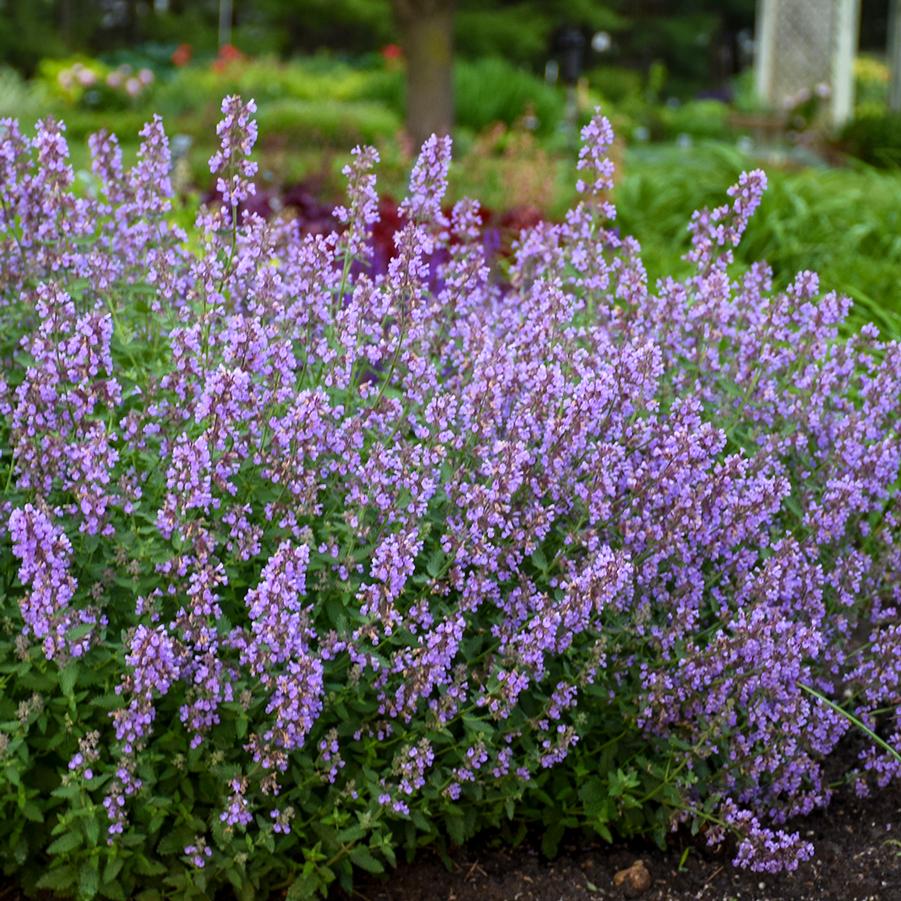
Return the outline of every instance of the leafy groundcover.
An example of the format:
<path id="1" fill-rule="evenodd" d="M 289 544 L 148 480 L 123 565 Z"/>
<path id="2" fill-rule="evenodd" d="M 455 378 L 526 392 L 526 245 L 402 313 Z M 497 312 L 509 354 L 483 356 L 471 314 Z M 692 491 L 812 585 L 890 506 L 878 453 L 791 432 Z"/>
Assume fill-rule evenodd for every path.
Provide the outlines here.
<path id="1" fill-rule="evenodd" d="M 525 229 L 503 267 L 488 266 L 476 202 L 444 203 L 450 140 L 430 138 L 413 170 L 390 263 L 372 266 L 376 151 L 356 150 L 337 232 L 304 236 L 290 219 L 265 220 L 239 210 L 253 191 L 254 104 L 226 98 L 211 164 L 218 196 L 185 232 L 172 197 L 167 139 L 159 118 L 144 127 L 138 162 L 127 171 L 111 134 L 92 137 L 92 173 L 72 173 L 62 124 L 46 120 L 27 138 L 12 120 L 0 124 L 0 474 L 4 487 L 0 517 L 0 859 L 21 885 L 85 897 L 204 897 L 228 883 L 242 899 L 281 889 L 300 899 L 394 864 L 396 855 L 498 829 L 512 843 L 538 825 L 550 854 L 567 828 L 657 838 L 686 823 L 713 844 L 731 843 L 736 865 L 761 870 L 791 869 L 814 852 L 784 821 L 830 802 L 833 751 L 850 728 L 870 733 L 867 749 L 846 776 L 864 793 L 899 776 L 901 649 L 898 506 L 901 348 L 870 327 L 847 337 L 848 299 L 823 292 L 811 271 L 775 292 L 765 263 L 737 271 L 730 256 L 766 187 L 762 171 L 744 174 L 723 206 L 691 217 L 690 275 L 648 286 L 637 243 L 617 231 L 611 204 L 610 126 L 599 114 L 584 131 L 578 166 L 580 201 L 562 223 Z"/>

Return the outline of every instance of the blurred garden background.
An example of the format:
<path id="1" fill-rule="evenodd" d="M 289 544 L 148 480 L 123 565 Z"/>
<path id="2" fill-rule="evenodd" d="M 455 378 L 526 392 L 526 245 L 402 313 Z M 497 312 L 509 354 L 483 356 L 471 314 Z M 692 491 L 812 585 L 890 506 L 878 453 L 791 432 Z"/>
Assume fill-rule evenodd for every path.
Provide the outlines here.
<path id="1" fill-rule="evenodd" d="M 888 334 L 901 332 L 901 95 L 891 58 L 901 56 L 901 3 L 889 0 L 259 0 L 0 0 L 0 117 L 17 117 L 26 128 L 47 114 L 65 119 L 75 170 L 87 168 L 86 137 L 102 127 L 117 132 L 128 160 L 136 151 L 138 130 L 153 113 L 162 113 L 177 162 L 175 176 L 187 217 L 213 186 L 207 165 L 222 97 L 232 92 L 257 99 L 262 188 L 253 203 L 264 215 L 287 211 L 311 230 L 331 228 L 330 208 L 343 189 L 341 170 L 353 145 L 368 142 L 379 148 L 384 227 L 389 231 L 415 146 L 431 130 L 451 130 L 456 145 L 451 200 L 466 193 L 481 199 L 499 247 L 523 224 L 560 217 L 573 198 L 572 169 L 579 126 L 599 104 L 611 119 L 618 133 L 616 201 L 620 228 L 641 240 L 650 275 L 676 271 L 687 244 L 685 210 L 719 201 L 740 170 L 761 165 L 772 184 L 740 250 L 743 259 L 768 258 L 782 283 L 800 268 L 817 269 L 826 285 L 854 298 L 858 319 L 874 319 Z M 811 67 L 785 65 L 812 55 L 806 23 L 832 17 L 827 41 L 851 54 L 847 85 L 811 75 Z M 767 74 L 760 69 L 769 27 L 769 66 L 796 84 L 788 94 L 767 97 Z M 786 35 L 777 15 L 797 24 L 797 33 Z"/>

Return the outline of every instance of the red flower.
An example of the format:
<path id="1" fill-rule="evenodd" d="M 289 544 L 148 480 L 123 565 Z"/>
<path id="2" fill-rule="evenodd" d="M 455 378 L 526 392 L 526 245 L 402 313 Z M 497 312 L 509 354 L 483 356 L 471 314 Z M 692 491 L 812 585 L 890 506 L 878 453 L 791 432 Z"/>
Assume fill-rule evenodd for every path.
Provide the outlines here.
<path id="1" fill-rule="evenodd" d="M 231 44 L 224 44 L 219 49 L 217 57 L 212 65 L 213 69 L 218 72 L 225 70 L 230 64 L 244 60 L 246 57 L 238 48 Z"/>
<path id="2" fill-rule="evenodd" d="M 171 55 L 171 62 L 177 67 L 181 67 L 185 66 L 190 62 L 192 55 L 192 48 L 190 44 L 186 43 L 181 43 Z"/>

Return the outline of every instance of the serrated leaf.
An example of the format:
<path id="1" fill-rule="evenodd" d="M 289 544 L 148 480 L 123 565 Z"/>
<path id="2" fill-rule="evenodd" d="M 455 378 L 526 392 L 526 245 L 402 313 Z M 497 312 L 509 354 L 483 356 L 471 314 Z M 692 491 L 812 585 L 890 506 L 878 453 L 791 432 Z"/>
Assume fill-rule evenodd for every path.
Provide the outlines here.
<path id="1" fill-rule="evenodd" d="M 60 688 L 64 696 L 68 697 L 72 696 L 77 679 L 78 673 L 78 667 L 76 663 L 71 662 L 59 671 L 59 682 Z"/>
<path id="2" fill-rule="evenodd" d="M 383 836 L 382 842 L 379 846 L 380 851 L 386 859 L 389 865 L 392 867 L 396 866 L 396 856 L 393 848 L 391 845 L 387 836 Z"/>
<path id="3" fill-rule="evenodd" d="M 52 869 L 44 873 L 36 884 L 36 888 L 64 892 L 72 893 L 74 887 L 77 879 L 77 875 L 76 868 L 72 865 L 64 865 Z"/>
<path id="4" fill-rule="evenodd" d="M 436 578 L 442 570 L 445 564 L 446 556 L 442 549 L 438 548 L 430 556 L 427 563 L 427 572 L 430 577 Z"/>
<path id="5" fill-rule="evenodd" d="M 93 623 L 80 623 L 71 628 L 67 633 L 67 637 L 72 641 L 77 641 L 88 636 L 92 632 L 95 627 Z"/>
<path id="6" fill-rule="evenodd" d="M 59 786 L 50 793 L 53 797 L 72 800 L 77 797 L 81 791 L 81 787 L 76 783 L 74 782 L 67 785 L 63 785 Z"/>
<path id="7" fill-rule="evenodd" d="M 82 836 L 80 832 L 72 829 L 70 829 L 50 844 L 46 851 L 51 854 L 58 854 L 70 852 L 81 846 L 82 842 Z"/>
<path id="8" fill-rule="evenodd" d="M 483 733 L 493 732 L 493 728 L 490 724 L 470 715 L 464 715 L 462 719 L 467 730 Z"/>
<path id="9" fill-rule="evenodd" d="M 160 892 L 156 889 L 144 889 L 137 894 L 135 901 L 158 901 L 161 897 Z"/>
<path id="10" fill-rule="evenodd" d="M 327 598 L 324 605 L 327 614 L 332 625 L 341 631 L 346 627 L 347 619 L 346 611 L 339 598 L 332 595 Z"/>
<path id="11" fill-rule="evenodd" d="M 28 801 L 22 809 L 22 814 L 30 821 L 39 823 L 44 821 L 44 816 L 38 804 L 33 801 Z"/>
<path id="12" fill-rule="evenodd" d="M 584 782 L 580 787 L 578 793 L 580 799 L 585 806 L 586 810 L 591 814 L 602 804 L 607 800 L 608 794 L 607 790 L 603 782 L 597 777 L 592 777 Z"/>
<path id="13" fill-rule="evenodd" d="M 244 887 L 244 881 L 240 873 L 233 867 L 229 867 L 226 871 L 226 876 L 228 880 L 239 893 Z"/>
<path id="14" fill-rule="evenodd" d="M 141 855 L 135 859 L 134 870 L 141 875 L 152 876 L 163 875 L 167 869 L 165 865 L 159 861 L 149 859 Z"/>
<path id="15" fill-rule="evenodd" d="M 79 895 L 83 898 L 93 898 L 99 893 L 100 882 L 98 868 L 98 859 L 94 857 L 80 868 L 79 877 Z"/>
<path id="16" fill-rule="evenodd" d="M 296 878 L 289 888 L 285 896 L 285 901 L 306 901 L 309 899 L 315 898 L 321 885 L 320 881 L 313 873 L 308 874 L 302 874 Z"/>
<path id="17" fill-rule="evenodd" d="M 122 857 L 118 856 L 107 858 L 103 873 L 103 883 L 112 883 L 116 878 L 123 867 L 124 861 Z"/>
<path id="18" fill-rule="evenodd" d="M 448 815 L 445 820 L 445 823 L 448 834 L 455 845 L 462 845 L 465 840 L 464 820 L 461 815 L 456 814 L 454 815 Z"/>
<path id="19" fill-rule="evenodd" d="M 118 883 L 113 882 L 101 884 L 100 894 L 107 898 L 113 899 L 113 901 L 126 901 L 126 896 L 121 886 Z"/>
<path id="20" fill-rule="evenodd" d="M 83 822 L 83 830 L 88 841 L 91 846 L 96 846 L 100 838 L 100 824 L 96 816 L 92 814 Z"/>
<path id="21" fill-rule="evenodd" d="M 358 845 L 351 849 L 349 856 L 354 865 L 358 866 L 368 872 L 375 874 L 380 874 L 384 872 L 384 866 L 374 857 L 366 846 L 362 845 Z"/>
<path id="22" fill-rule="evenodd" d="M 162 837 L 157 847 L 157 852 L 162 855 L 177 854 L 181 854 L 186 844 L 188 844 L 191 836 L 183 830 L 175 830 L 168 833 Z"/>
<path id="23" fill-rule="evenodd" d="M 558 851 L 560 841 L 564 833 L 564 827 L 562 822 L 558 821 L 550 826 L 544 833 L 542 839 L 542 851 L 545 856 L 549 858 L 555 857 Z"/>
<path id="24" fill-rule="evenodd" d="M 363 825 L 356 823 L 339 832 L 337 838 L 340 843 L 345 844 L 356 841 L 362 837 L 365 831 Z"/>
<path id="25" fill-rule="evenodd" d="M 111 692 L 94 698 L 90 698 L 90 703 L 94 706 L 104 709 L 114 709 L 122 706 L 122 700 L 121 696 Z"/>

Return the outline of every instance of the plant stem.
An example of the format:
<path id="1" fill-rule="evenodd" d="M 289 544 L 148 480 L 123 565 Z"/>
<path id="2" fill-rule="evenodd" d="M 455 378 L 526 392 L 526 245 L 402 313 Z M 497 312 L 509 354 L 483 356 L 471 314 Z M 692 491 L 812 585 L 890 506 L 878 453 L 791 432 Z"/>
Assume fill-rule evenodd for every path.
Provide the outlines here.
<path id="1" fill-rule="evenodd" d="M 889 753 L 901 764 L 901 753 L 890 745 L 856 717 L 811 687 L 803 683 L 798 683 L 801 689 L 824 703 L 833 710 L 841 715 L 866 734 L 878 745 Z"/>

